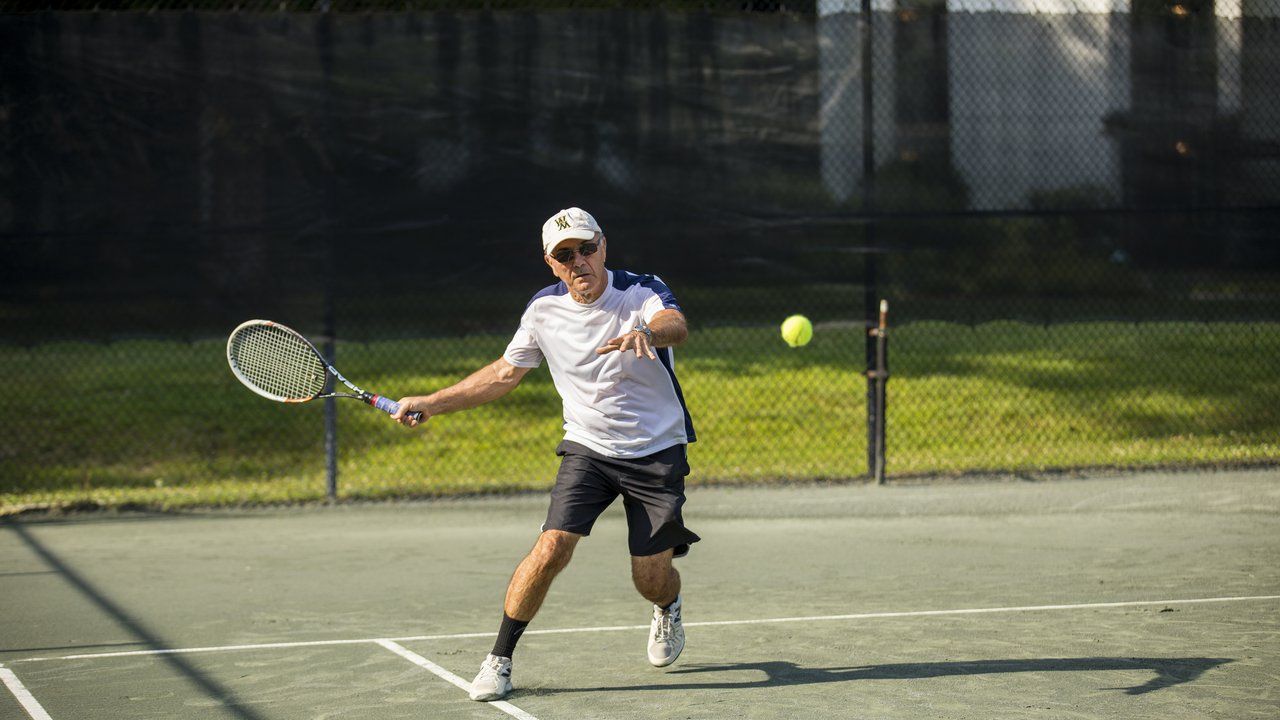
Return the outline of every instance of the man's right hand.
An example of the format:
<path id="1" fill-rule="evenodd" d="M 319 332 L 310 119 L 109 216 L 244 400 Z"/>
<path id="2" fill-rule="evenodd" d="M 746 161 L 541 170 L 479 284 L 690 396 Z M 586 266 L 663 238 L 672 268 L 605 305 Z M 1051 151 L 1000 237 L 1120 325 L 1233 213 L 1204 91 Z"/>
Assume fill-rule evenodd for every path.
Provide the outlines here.
<path id="1" fill-rule="evenodd" d="M 426 398 L 419 396 L 402 397 L 398 402 L 400 406 L 397 412 L 391 415 L 391 419 L 400 424 L 409 427 L 415 427 L 426 422 L 430 416 L 426 409 Z M 419 415 L 409 415 L 415 411 L 422 413 Z"/>

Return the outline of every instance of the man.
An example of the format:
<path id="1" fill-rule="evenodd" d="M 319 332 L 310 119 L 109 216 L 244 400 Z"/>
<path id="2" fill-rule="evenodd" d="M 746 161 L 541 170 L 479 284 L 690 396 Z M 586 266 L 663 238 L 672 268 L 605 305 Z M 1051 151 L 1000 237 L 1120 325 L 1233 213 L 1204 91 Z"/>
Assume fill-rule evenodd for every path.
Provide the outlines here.
<path id="1" fill-rule="evenodd" d="M 563 405 L 565 437 L 556 450 L 562 458 L 542 531 L 530 553 L 518 565 L 508 586 L 498 638 L 472 684 L 470 698 L 483 702 L 503 698 L 511 689 L 512 656 L 519 638 L 538 611 L 554 578 L 568 563 L 579 540 L 588 534 L 599 515 L 620 495 L 624 497 L 634 586 L 654 606 L 648 649 L 649 663 L 661 668 L 675 661 L 684 647 L 679 574 L 671 563 L 700 538 L 683 525 L 684 479 L 689 471 L 685 447 L 696 439 L 674 370 L 672 349 L 688 338 L 685 317 L 668 287 L 657 277 L 605 269 L 607 239 L 592 215 L 577 207 L 559 211 L 542 227 L 543 260 L 560 281 L 533 296 L 503 357 L 454 385 L 426 396 L 402 398 L 394 420 L 412 427 L 436 415 L 468 409 L 507 395 L 545 358 Z M 407 415 L 414 410 L 423 413 L 417 422 Z"/>

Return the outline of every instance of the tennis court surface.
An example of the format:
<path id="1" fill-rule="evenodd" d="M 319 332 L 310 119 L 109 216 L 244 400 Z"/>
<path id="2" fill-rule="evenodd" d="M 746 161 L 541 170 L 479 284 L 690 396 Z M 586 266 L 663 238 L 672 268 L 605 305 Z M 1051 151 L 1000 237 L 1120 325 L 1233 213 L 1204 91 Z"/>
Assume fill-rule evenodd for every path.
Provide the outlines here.
<path id="1" fill-rule="evenodd" d="M 10 519 L 0 527 L 0 572 L 5 610 L 0 625 L 0 718 L 646 718 L 1275 718 L 1280 705 L 1280 471 L 1255 470 L 875 486 L 849 485 L 691 489 L 687 520 L 704 539 L 683 561 L 687 648 L 677 664 L 658 671 L 644 660 L 649 607 L 630 589 L 622 514 L 611 508 L 562 575 L 515 656 L 515 691 L 504 704 L 471 703 L 464 690 L 493 641 L 509 572 L 535 539 L 546 503 L 543 494 L 433 502 L 211 512 Z"/>

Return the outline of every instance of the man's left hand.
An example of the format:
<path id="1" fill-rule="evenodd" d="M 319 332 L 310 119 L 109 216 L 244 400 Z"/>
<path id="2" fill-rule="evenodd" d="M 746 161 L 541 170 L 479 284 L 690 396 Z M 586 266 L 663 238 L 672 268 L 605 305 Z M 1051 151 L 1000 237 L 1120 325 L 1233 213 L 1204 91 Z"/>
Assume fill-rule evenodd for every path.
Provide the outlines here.
<path id="1" fill-rule="evenodd" d="M 651 346 L 650 335 L 637 330 L 633 330 L 610 340 L 603 346 L 596 349 L 597 354 L 601 355 L 616 351 L 634 351 L 636 357 L 646 357 L 654 360 L 658 359 Z"/>

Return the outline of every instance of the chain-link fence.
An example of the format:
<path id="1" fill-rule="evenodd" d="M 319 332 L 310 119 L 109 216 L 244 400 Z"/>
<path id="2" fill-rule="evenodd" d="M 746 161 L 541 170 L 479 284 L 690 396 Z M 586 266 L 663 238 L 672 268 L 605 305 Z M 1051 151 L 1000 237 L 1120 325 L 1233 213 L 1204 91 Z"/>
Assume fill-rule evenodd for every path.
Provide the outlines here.
<path id="1" fill-rule="evenodd" d="M 697 481 L 852 478 L 868 474 L 868 332 L 882 298 L 891 304 L 885 464 L 889 475 L 1121 466 L 1277 463 L 1280 445 L 1280 0 L 1188 1 L 704 2 L 173 2 L 0 3 L 0 233 L 7 250 L 0 274 L 0 365 L 14 381 L 1 402 L 0 472 L 9 504 L 55 497 L 181 499 L 191 485 L 219 486 L 229 499 L 254 500 L 290 483 L 322 493 L 326 473 L 325 408 L 272 406 L 237 386 L 225 366 L 220 338 L 247 317 L 276 318 L 328 343 L 343 374 L 389 397 L 427 391 L 459 379 L 501 353 L 529 296 L 551 281 L 535 236 L 545 217 L 572 204 L 592 210 L 610 238 L 609 266 L 662 275 L 684 306 L 694 333 L 676 360 L 700 439 L 691 452 Z M 544 369 L 504 400 L 408 435 L 365 407 L 337 405 L 333 451 L 341 494 L 374 496 L 549 485 L 560 423 L 558 402 Z M 816 321 L 814 343 L 793 351 L 776 336 L 779 322 L 796 312 Z"/>

